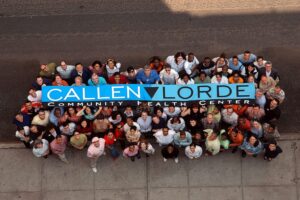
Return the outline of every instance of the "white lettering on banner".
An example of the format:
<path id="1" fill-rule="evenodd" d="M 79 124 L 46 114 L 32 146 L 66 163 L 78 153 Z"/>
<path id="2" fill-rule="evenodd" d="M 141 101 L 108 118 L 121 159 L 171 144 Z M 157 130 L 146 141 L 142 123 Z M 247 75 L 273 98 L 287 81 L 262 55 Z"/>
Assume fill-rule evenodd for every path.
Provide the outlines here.
<path id="1" fill-rule="evenodd" d="M 103 99 L 109 99 L 109 97 L 102 96 L 101 98 L 100 91 L 100 87 L 97 87 L 97 98 L 98 100 Z"/>
<path id="2" fill-rule="evenodd" d="M 136 96 L 136 97 L 140 99 L 141 98 L 140 87 L 139 86 L 137 87 L 138 89 L 137 93 L 132 89 L 128 86 L 127 87 L 127 98 L 130 98 L 130 92 Z"/>
<path id="3" fill-rule="evenodd" d="M 75 97 L 79 102 L 80 99 L 76 92 L 75 92 L 73 88 L 71 88 L 68 92 L 64 98 L 65 101 L 67 98 L 72 98 Z"/>
<path id="4" fill-rule="evenodd" d="M 50 90 L 47 94 L 47 98 L 52 101 L 59 101 L 64 97 L 61 97 L 57 99 L 55 99 L 51 98 L 51 94 L 53 91 L 57 91 L 61 93 L 63 91 L 60 89 L 54 89 Z"/>
<path id="5" fill-rule="evenodd" d="M 113 86 L 111 87 L 112 91 L 112 98 L 118 98 L 122 99 L 126 97 L 124 96 L 115 96 L 115 94 L 119 94 L 122 93 L 118 90 L 115 89 L 121 88 L 120 89 L 125 87 L 123 86 Z"/>
<path id="6" fill-rule="evenodd" d="M 83 100 L 95 100 L 95 98 L 93 97 L 86 97 L 86 92 L 85 88 L 82 88 L 82 92 Z"/>

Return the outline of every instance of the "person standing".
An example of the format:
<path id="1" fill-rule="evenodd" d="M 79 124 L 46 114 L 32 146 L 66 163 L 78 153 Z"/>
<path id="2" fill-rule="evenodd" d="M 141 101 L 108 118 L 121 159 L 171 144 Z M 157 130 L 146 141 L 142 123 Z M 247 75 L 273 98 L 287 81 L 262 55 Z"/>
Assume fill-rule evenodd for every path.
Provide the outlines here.
<path id="1" fill-rule="evenodd" d="M 53 153 L 57 155 L 58 155 L 59 159 L 64 162 L 67 163 L 69 163 L 67 159 L 66 160 L 65 152 L 67 144 L 67 137 L 64 135 L 57 135 L 55 139 L 50 143 L 50 147 L 52 152 Z"/>
<path id="2" fill-rule="evenodd" d="M 89 147 L 87 151 L 87 156 L 90 160 L 90 164 L 93 172 L 96 173 L 97 173 L 97 169 L 96 166 L 98 158 L 102 155 L 105 155 L 105 150 L 104 152 L 105 146 L 105 140 L 103 138 L 93 137 L 92 142 Z"/>

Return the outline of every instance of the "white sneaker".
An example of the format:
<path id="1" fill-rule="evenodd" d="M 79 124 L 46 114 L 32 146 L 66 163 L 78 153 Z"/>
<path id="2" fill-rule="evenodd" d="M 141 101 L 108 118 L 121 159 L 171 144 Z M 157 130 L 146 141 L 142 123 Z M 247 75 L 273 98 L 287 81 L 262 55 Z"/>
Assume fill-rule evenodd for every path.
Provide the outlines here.
<path id="1" fill-rule="evenodd" d="M 162 161 L 167 162 L 167 159 L 165 158 L 162 159 L 164 160 Z"/>
<path id="2" fill-rule="evenodd" d="M 97 173 L 97 168 L 92 168 L 92 171 L 95 173 Z"/>
<path id="3" fill-rule="evenodd" d="M 175 163 L 178 163 L 179 162 L 178 158 L 176 158 L 174 159 Z"/>

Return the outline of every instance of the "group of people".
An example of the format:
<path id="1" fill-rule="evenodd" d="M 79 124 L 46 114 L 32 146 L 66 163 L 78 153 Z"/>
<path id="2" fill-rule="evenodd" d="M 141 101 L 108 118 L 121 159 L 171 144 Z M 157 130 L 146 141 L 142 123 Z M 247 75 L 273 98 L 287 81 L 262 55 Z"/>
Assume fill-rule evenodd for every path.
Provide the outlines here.
<path id="1" fill-rule="evenodd" d="M 233 154 L 240 148 L 242 157 L 251 156 L 255 157 L 259 154 L 264 153 L 264 159 L 270 161 L 282 152 L 276 141 L 280 136 L 277 127 L 277 122 L 281 114 L 280 105 L 284 102 L 285 94 L 279 84 L 280 78 L 278 73 L 270 61 L 266 61 L 262 56 L 257 56 L 248 51 L 229 58 L 224 54 L 214 58 L 206 57 L 201 61 L 192 53 L 178 52 L 174 55 L 169 56 L 164 60 L 157 56 L 152 57 L 146 65 L 141 68 L 130 66 L 125 69 L 121 67 L 121 63 L 113 59 L 109 59 L 104 63 L 95 60 L 90 67 L 85 67 L 80 63 L 71 65 L 62 60 L 58 66 L 54 63 L 40 65 L 40 71 L 28 93 L 27 99 L 14 117 L 13 122 L 16 126 L 16 137 L 20 139 L 26 147 L 32 149 L 34 156 L 47 158 L 51 154 L 55 154 L 64 162 L 68 163 L 65 153 L 66 148 L 70 146 L 79 150 L 87 150 L 87 156 L 90 160 L 93 172 L 97 172 L 96 164 L 99 157 L 108 153 L 115 160 L 121 155 L 134 161 L 141 158 L 144 153 L 147 158 L 156 152 L 152 145 L 154 141 L 159 144 L 164 162 L 171 158 L 178 164 L 180 149 L 183 149 L 185 155 L 190 159 L 196 159 L 202 156 L 213 156 L 221 152 L 230 150 Z M 202 106 L 195 104 L 188 107 L 177 107 L 172 104 L 166 107 L 150 107 L 147 102 L 143 102 L 137 107 L 128 106 L 124 107 L 111 106 L 93 107 L 44 107 L 41 100 L 43 86 L 96 86 L 104 84 L 202 84 L 204 83 L 223 84 L 252 83 L 256 86 L 255 104 L 249 105 L 212 105 Z"/>

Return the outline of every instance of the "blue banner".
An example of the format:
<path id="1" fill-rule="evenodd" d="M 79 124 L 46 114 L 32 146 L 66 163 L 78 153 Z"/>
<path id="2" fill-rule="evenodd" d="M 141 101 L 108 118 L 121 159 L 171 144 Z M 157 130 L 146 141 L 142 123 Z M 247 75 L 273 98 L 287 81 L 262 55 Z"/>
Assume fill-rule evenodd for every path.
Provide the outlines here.
<path id="1" fill-rule="evenodd" d="M 77 102 L 85 103 L 86 102 L 108 102 L 123 101 L 121 102 L 132 101 L 163 102 L 179 102 L 198 101 L 221 100 L 251 100 L 255 99 L 255 89 L 254 84 L 203 84 L 181 85 L 155 85 L 127 84 L 116 84 L 112 85 L 88 86 L 46 86 L 42 87 L 42 103 Z"/>

